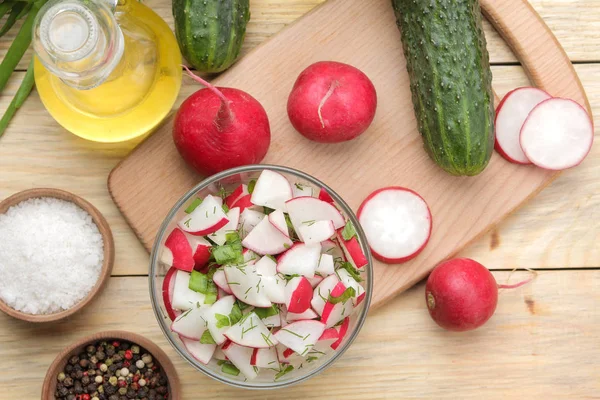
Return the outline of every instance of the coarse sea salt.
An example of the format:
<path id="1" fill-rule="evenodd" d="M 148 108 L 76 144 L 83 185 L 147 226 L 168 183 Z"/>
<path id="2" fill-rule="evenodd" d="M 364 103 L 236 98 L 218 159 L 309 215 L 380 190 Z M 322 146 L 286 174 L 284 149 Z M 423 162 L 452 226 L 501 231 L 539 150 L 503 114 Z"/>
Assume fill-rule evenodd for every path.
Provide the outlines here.
<path id="1" fill-rule="evenodd" d="M 0 298 L 9 306 L 19 311 L 31 314 L 50 314 L 71 308 L 88 294 L 99 278 L 103 262 L 103 239 L 96 225 L 89 214 L 74 203 L 53 198 L 38 198 L 26 200 L 9 208 L 5 214 L 0 215 Z"/>

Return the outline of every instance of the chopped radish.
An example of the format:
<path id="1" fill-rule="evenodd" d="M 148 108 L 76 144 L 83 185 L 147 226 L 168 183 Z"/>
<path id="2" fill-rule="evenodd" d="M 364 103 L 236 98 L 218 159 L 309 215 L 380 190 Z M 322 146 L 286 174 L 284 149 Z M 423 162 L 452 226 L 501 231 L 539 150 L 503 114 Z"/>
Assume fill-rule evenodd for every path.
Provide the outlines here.
<path id="1" fill-rule="evenodd" d="M 314 288 L 320 284 L 323 280 L 324 279 L 323 276 L 322 276 L 315 274 L 313 278 L 307 278 L 312 287 Z"/>
<path id="2" fill-rule="evenodd" d="M 281 313 L 279 313 L 262 319 L 263 324 L 267 327 L 269 328 L 280 327 L 281 325 L 281 316 L 280 318 Z"/>
<path id="3" fill-rule="evenodd" d="M 318 316 L 316 312 L 309 308 L 305 312 L 301 313 L 297 313 L 287 312 L 286 315 L 286 320 L 287 322 L 291 322 L 301 320 L 310 320 L 318 318 Z"/>
<path id="4" fill-rule="evenodd" d="M 259 317 L 253 312 L 244 317 L 238 322 L 229 328 L 224 334 L 231 341 L 242 346 L 257 348 L 266 348 L 274 346 L 279 342 L 271 335 L 271 333 Z"/>
<path id="5" fill-rule="evenodd" d="M 304 277 L 293 277 L 287 284 L 285 288 L 286 306 L 288 311 L 294 313 L 303 313 L 310 308 L 313 295 L 313 289 L 308 280 Z"/>
<path id="6" fill-rule="evenodd" d="M 251 359 L 251 365 L 256 366 L 262 368 L 277 368 L 279 363 L 277 352 L 275 346 L 270 348 L 258 348 L 254 349 Z"/>
<path id="7" fill-rule="evenodd" d="M 303 223 L 299 228 L 298 234 L 302 239 L 304 243 L 309 244 L 315 244 L 320 243 L 331 238 L 336 232 L 332 221 L 312 221 L 307 223 Z"/>
<path id="8" fill-rule="evenodd" d="M 340 281 L 338 277 L 334 274 L 327 277 L 315 288 L 311 302 L 312 307 L 319 315 L 323 315 L 323 310 L 327 301 L 327 300 L 331 293 Z"/>
<path id="9" fill-rule="evenodd" d="M 212 233 L 209 237 L 212 241 L 219 245 L 224 245 L 226 241 L 226 234 L 237 230 L 238 225 L 240 216 L 240 208 L 234 207 L 229 210 L 227 214 L 227 219 L 230 221 L 220 229 L 214 233 Z"/>
<path id="10" fill-rule="evenodd" d="M 318 197 L 319 199 L 327 202 L 333 204 L 334 202 L 333 198 L 330 195 L 324 188 L 321 188 L 319 192 Z"/>
<path id="11" fill-rule="evenodd" d="M 313 356 L 318 358 L 325 354 L 330 349 L 332 345 L 340 339 L 339 331 L 335 328 L 327 328 L 323 333 L 313 348 L 308 355 Z"/>
<path id="12" fill-rule="evenodd" d="M 316 270 L 316 272 L 322 275 L 323 276 L 327 276 L 332 274 L 335 272 L 335 268 L 334 259 L 332 255 L 328 254 L 321 254 L 318 266 Z"/>
<path id="13" fill-rule="evenodd" d="M 238 345 L 230 341 L 227 345 L 222 347 L 222 350 L 225 355 L 240 371 L 247 379 L 253 379 L 257 377 L 258 373 L 251 364 L 253 350 L 254 349 Z"/>
<path id="14" fill-rule="evenodd" d="M 523 152 L 520 143 L 520 131 L 526 119 L 533 108 L 543 101 L 552 97 L 543 90 L 531 87 L 521 87 L 510 92 L 505 96 L 497 108 L 495 122 L 495 149 L 508 161 L 519 164 L 532 164 Z"/>
<path id="15" fill-rule="evenodd" d="M 428 206 L 424 199 L 412 190 L 400 187 L 387 187 L 375 191 L 364 200 L 357 213 L 360 222 L 363 228 L 374 257 L 386 263 L 399 263 L 407 261 L 413 258 L 423 250 L 429 240 L 432 228 L 432 217 Z"/>
<path id="16" fill-rule="evenodd" d="M 177 271 L 175 278 L 175 282 L 173 290 L 172 305 L 175 308 L 183 311 L 190 309 L 197 304 L 204 304 L 205 300 L 205 295 L 201 293 L 189 289 L 190 274 L 184 271 Z"/>
<path id="17" fill-rule="evenodd" d="M 352 236 L 349 240 L 345 240 L 343 236 L 343 229 L 339 229 L 337 232 L 337 238 L 341 248 L 342 249 L 346 259 L 356 268 L 358 269 L 362 268 L 368 264 L 368 260 L 363 252 L 360 244 L 356 236 Z"/>
<path id="18" fill-rule="evenodd" d="M 333 240 L 326 240 L 321 243 L 322 249 L 322 253 L 332 255 L 334 262 L 340 262 L 346 260 L 343 249 Z"/>
<path id="19" fill-rule="evenodd" d="M 252 195 L 248 194 L 243 196 L 234 203 L 233 206 L 234 207 L 240 208 L 241 211 L 243 211 L 254 206 L 254 205 L 251 200 L 251 196 Z"/>
<path id="20" fill-rule="evenodd" d="M 179 227 L 184 231 L 196 236 L 204 236 L 215 232 L 227 224 L 228 220 L 226 215 L 222 208 L 221 204 L 217 201 L 215 197 L 211 195 L 207 195 L 202 202 L 193 212 L 182 219 L 179 223 Z"/>
<path id="21" fill-rule="evenodd" d="M 262 276 L 262 282 L 265 294 L 270 301 L 277 304 L 284 304 L 286 301 L 285 289 L 286 287 L 286 281 L 281 276 L 276 275 L 272 276 Z"/>
<path id="22" fill-rule="evenodd" d="M 163 248 L 160 255 L 160 262 L 166 265 L 167 266 L 172 267 L 173 265 L 173 254 L 168 248 L 164 247 Z"/>
<path id="23" fill-rule="evenodd" d="M 276 261 L 272 258 L 268 256 L 264 256 L 258 260 L 255 265 L 256 271 L 259 275 L 264 276 L 275 276 L 277 273 L 277 265 Z"/>
<path id="24" fill-rule="evenodd" d="M 279 210 L 275 210 L 275 211 L 270 214 L 269 214 L 268 218 L 270 223 L 277 229 L 286 236 L 289 237 L 289 232 L 283 211 Z"/>
<path id="25" fill-rule="evenodd" d="M 357 306 L 363 301 L 366 293 L 363 287 L 353 278 L 349 272 L 341 268 L 336 271 L 337 276 L 340 280 L 347 288 L 350 287 L 355 290 L 355 295 L 352 300 L 354 305 Z"/>
<path id="26" fill-rule="evenodd" d="M 217 314 L 225 316 L 229 316 L 231 313 L 236 300 L 234 296 L 226 296 L 217 301 L 204 312 L 204 317 L 206 321 L 208 330 L 209 330 L 215 342 L 219 345 L 223 344 L 226 340 L 224 333 L 229 329 L 229 325 L 218 325 Z"/>
<path id="27" fill-rule="evenodd" d="M 223 352 L 221 348 L 222 347 L 217 347 L 213 355 L 213 358 L 217 360 L 227 360 L 227 358 Z"/>
<path id="28" fill-rule="evenodd" d="M 249 194 L 247 185 L 245 184 L 241 184 L 228 196 L 226 197 L 224 201 L 228 208 L 233 208 L 233 204 L 237 201 L 244 196 Z"/>
<path id="29" fill-rule="evenodd" d="M 301 240 L 302 238 L 298 232 L 303 223 L 311 221 L 332 221 L 336 230 L 342 227 L 346 224 L 345 219 L 335 206 L 322 200 L 311 197 L 298 197 L 286 202 L 286 208 L 295 231 L 299 234 Z"/>
<path id="30" fill-rule="evenodd" d="M 350 323 L 349 317 L 346 317 L 343 321 L 343 322 L 339 327 L 339 339 L 331 345 L 331 348 L 335 350 L 340 346 L 348 331 L 349 327 L 349 321 Z"/>
<path id="31" fill-rule="evenodd" d="M 253 204 L 271 208 L 284 210 L 286 201 L 292 199 L 292 189 L 288 180 L 282 175 L 280 173 L 265 169 L 261 174 L 256 182 L 251 198 Z"/>
<path id="32" fill-rule="evenodd" d="M 171 267 L 166 274 L 163 280 L 162 293 L 165 309 L 172 322 L 179 314 L 176 310 L 173 309 L 172 302 L 174 288 L 175 284 L 175 280 L 177 269 L 173 267 Z"/>
<path id="33" fill-rule="evenodd" d="M 584 108 L 572 100 L 557 98 L 553 98 L 544 101 L 533 109 L 526 120 L 520 132 L 520 144 L 527 158 L 534 164 L 540 167 L 551 170 L 562 170 L 579 165 L 590 152 L 594 137 L 593 124 L 590 117 Z"/>
<path id="34" fill-rule="evenodd" d="M 269 221 L 268 216 L 265 216 L 261 222 L 245 237 L 242 243 L 243 246 L 256 252 L 263 255 L 273 255 L 281 253 L 292 246 L 293 244 L 292 240 L 272 225 Z"/>
<path id="35" fill-rule="evenodd" d="M 241 237 L 244 238 L 265 218 L 265 214 L 261 212 L 249 209 L 245 209 L 241 214 L 239 224 L 240 222 Z"/>
<path id="36" fill-rule="evenodd" d="M 175 228 L 169 235 L 165 242 L 165 247 L 171 251 L 172 261 L 170 265 L 177 269 L 189 272 L 193 270 L 195 265 L 192 248 L 187 238 L 181 229 Z"/>
<path id="37" fill-rule="evenodd" d="M 293 350 L 301 356 L 305 356 L 317 342 L 325 330 L 325 324 L 319 321 L 311 320 L 304 320 L 294 322 L 279 330 L 274 336 L 285 346 Z"/>
<path id="38" fill-rule="evenodd" d="M 223 269 L 217 269 L 213 275 L 213 280 L 216 285 L 221 289 L 228 294 L 232 294 L 233 293 L 227 282 L 227 277 L 226 279 L 225 273 Z"/>
<path id="39" fill-rule="evenodd" d="M 216 348 L 216 344 L 202 344 L 197 340 L 193 340 L 180 336 L 181 341 L 189 353 L 197 360 L 205 365 L 209 363 L 213 356 L 215 352 Z"/>
<path id="40" fill-rule="evenodd" d="M 327 328 L 333 327 L 346 316 L 348 316 L 353 312 L 352 301 L 347 300 L 337 303 L 333 303 L 331 299 L 325 303 L 321 317 L 321 321 L 326 324 Z M 345 291 L 347 289 L 343 283 L 339 282 L 331 292 L 330 297 L 333 298 L 341 296 Z"/>
<path id="41" fill-rule="evenodd" d="M 254 252 L 248 249 L 244 249 L 243 251 L 243 255 L 244 265 L 251 265 L 255 264 L 258 259 L 259 261 L 260 256 Z"/>
<path id="42" fill-rule="evenodd" d="M 292 186 L 293 194 L 293 198 L 308 196 L 308 197 L 312 197 L 313 193 L 313 189 L 309 186 L 304 184 L 296 183 Z"/>
<path id="43" fill-rule="evenodd" d="M 320 256 L 321 246 L 320 244 L 315 244 L 309 245 L 301 243 L 295 243 L 292 247 L 279 257 L 277 267 L 277 272 L 289 275 L 302 275 L 306 277 L 313 277 L 318 265 Z"/>
<path id="44" fill-rule="evenodd" d="M 195 263 L 194 269 L 199 270 L 203 269 L 208 263 L 210 259 L 211 253 L 211 244 L 205 239 L 203 237 L 193 236 L 189 234 L 185 234 L 190 244 L 193 253 L 194 265 Z"/>
<path id="45" fill-rule="evenodd" d="M 231 294 L 232 293 L 228 293 L 219 287 L 217 285 L 217 300 L 227 296 Z"/>
<path id="46" fill-rule="evenodd" d="M 224 266 L 224 271 L 229 285 L 235 297 L 248 304 L 258 307 L 270 307 L 272 304 L 266 294 L 262 284 L 262 277 L 257 273 L 254 265 L 236 266 Z"/>
<path id="47" fill-rule="evenodd" d="M 205 314 L 207 308 L 195 306 L 179 316 L 172 322 L 171 329 L 174 332 L 188 339 L 199 340 L 206 329 Z"/>

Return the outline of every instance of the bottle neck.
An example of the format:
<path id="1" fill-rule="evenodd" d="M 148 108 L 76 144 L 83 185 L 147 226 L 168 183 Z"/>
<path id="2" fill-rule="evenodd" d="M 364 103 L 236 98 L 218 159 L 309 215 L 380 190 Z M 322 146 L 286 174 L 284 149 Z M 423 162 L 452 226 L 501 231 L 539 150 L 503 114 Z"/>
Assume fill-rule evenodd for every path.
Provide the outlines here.
<path id="1" fill-rule="evenodd" d="M 124 39 L 110 6 L 116 6 L 116 1 L 112 4 L 108 4 L 102 1 L 62 0 L 52 0 L 45 5 L 37 16 L 34 29 L 34 49 L 42 64 L 52 73 L 58 77 L 66 84 L 78 89 L 90 89 L 98 86 L 106 80 L 118 64 L 121 59 L 124 49 Z"/>

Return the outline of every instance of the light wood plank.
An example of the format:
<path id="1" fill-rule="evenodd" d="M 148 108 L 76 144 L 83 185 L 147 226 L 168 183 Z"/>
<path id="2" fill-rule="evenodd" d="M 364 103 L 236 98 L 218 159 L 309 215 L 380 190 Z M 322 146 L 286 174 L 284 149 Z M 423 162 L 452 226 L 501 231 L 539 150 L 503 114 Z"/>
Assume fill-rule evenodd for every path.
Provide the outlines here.
<path id="1" fill-rule="evenodd" d="M 480 330 L 463 334 L 443 332 L 429 318 L 423 297 L 424 285 L 420 284 L 370 315 L 359 337 L 346 354 L 333 366 L 322 374 L 300 385 L 275 392 L 256 392 L 234 389 L 213 381 L 188 365 L 170 346 L 159 329 L 150 305 L 146 278 L 112 278 L 99 299 L 70 319 L 52 326 L 26 324 L 0 314 L 0 357 L 4 365 L 0 377 L 0 400 L 37 399 L 46 369 L 59 351 L 79 337 L 104 330 L 117 329 L 129 330 L 146 336 L 157 343 L 173 360 L 182 382 L 184 399 L 246 399 L 250 400 L 305 399 L 344 399 L 349 400 L 419 398 L 454 399 L 503 399 L 510 398 L 531 399 L 552 398 L 587 399 L 596 398 L 600 392 L 600 349 L 596 343 L 600 331 L 600 270 L 545 272 L 532 284 L 517 290 L 501 292 L 496 315 Z M 499 282 L 505 282 L 508 272 L 494 273 Z M 512 283 L 524 278 L 526 274 L 518 273 L 511 278 Z"/>
<path id="2" fill-rule="evenodd" d="M 600 8 L 595 0 L 530 0 L 531 4 L 541 16 L 557 37 L 572 61 L 600 61 Z M 326 0 L 251 0 L 251 7 L 252 16 L 248 26 L 248 31 L 242 54 L 246 54 L 251 49 L 276 33 L 321 3 Z M 517 61 L 509 48 L 486 21 L 485 28 L 491 60 L 497 64 Z M 173 22 L 170 0 L 148 0 L 144 2 L 154 9 L 172 28 Z M 17 32 L 17 28 L 13 27 L 11 31 L 0 40 L 0 59 L 2 59 Z M 20 70 L 26 69 L 29 55 L 18 65 Z"/>
<path id="3" fill-rule="evenodd" d="M 0 168 L 1 174 L 0 199 L 21 190 L 34 187 L 51 186 L 73 191 L 94 203 L 107 218 L 115 235 L 116 259 L 113 275 L 147 274 L 148 256 L 110 199 L 106 187 L 106 177 L 110 171 L 138 143 L 128 143 L 117 145 L 100 145 L 82 140 L 61 129 L 45 111 L 35 91 L 27 101 L 0 142 Z M 467 248 L 462 254 L 478 259 L 492 269 L 503 269 L 517 267 L 544 268 L 576 268 L 600 266 L 598 215 L 600 202 L 600 147 L 594 146 L 589 157 L 581 166 L 565 173 L 533 200 L 502 223 L 498 229 Z M 579 65 L 575 66 L 591 101 L 595 121 L 600 121 L 600 65 Z M 502 95 L 515 87 L 529 84 L 520 66 L 504 67 L 493 67 L 494 85 L 498 94 Z M 17 80 L 6 89 L 12 95 L 0 97 L 0 113 L 6 108 L 23 74 L 18 72 Z M 178 101 L 179 103 L 197 88 L 191 85 L 184 85 Z"/>

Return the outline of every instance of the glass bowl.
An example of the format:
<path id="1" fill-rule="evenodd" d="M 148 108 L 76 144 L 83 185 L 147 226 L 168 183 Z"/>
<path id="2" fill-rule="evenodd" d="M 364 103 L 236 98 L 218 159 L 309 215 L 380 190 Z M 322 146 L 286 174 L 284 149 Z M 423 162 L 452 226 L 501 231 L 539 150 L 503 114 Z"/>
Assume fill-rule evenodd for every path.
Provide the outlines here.
<path id="1" fill-rule="evenodd" d="M 251 165 L 231 169 L 212 176 L 204 180 L 182 197 L 172 208 L 160 228 L 152 251 L 149 278 L 150 294 L 153 308 L 158 322 L 168 341 L 179 354 L 198 370 L 218 381 L 240 388 L 253 389 L 272 389 L 286 387 L 307 380 L 329 367 L 346 351 L 357 336 L 366 318 L 372 295 L 373 283 L 372 260 L 365 235 L 355 215 L 345 201 L 328 186 L 314 177 L 300 171 L 286 167 L 271 165 Z M 302 367 L 284 375 L 274 382 L 273 377 L 258 377 L 253 380 L 246 380 L 242 374 L 235 376 L 221 372 L 221 368 L 214 359 L 207 365 L 202 364 L 190 355 L 176 333 L 170 330 L 171 321 L 165 309 L 162 294 L 162 286 L 165 275 L 169 267 L 160 262 L 162 252 L 167 236 L 185 214 L 185 208 L 197 197 L 203 197 L 209 194 L 218 195 L 224 189 L 230 191 L 241 184 L 257 178 L 264 169 L 278 172 L 285 176 L 290 182 L 308 185 L 314 189 L 325 188 L 342 214 L 354 224 L 360 245 L 367 258 L 368 264 L 360 270 L 366 295 L 350 318 L 350 326 L 342 344 L 334 351 L 310 363 L 304 363 Z"/>

